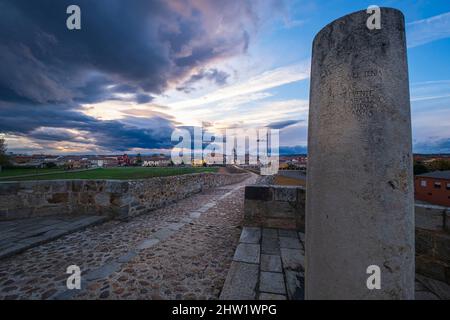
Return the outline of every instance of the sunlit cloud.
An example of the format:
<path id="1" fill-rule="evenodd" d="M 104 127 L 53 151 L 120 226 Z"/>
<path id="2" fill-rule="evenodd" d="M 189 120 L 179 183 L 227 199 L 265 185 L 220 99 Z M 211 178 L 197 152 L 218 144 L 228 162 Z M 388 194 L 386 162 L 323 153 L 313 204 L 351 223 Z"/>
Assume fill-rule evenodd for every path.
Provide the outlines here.
<path id="1" fill-rule="evenodd" d="M 259 75 L 252 77 L 245 81 L 232 85 L 227 86 L 200 97 L 192 99 L 188 99 L 175 102 L 168 104 L 168 106 L 174 109 L 186 109 L 234 98 L 245 95 L 247 95 L 266 90 L 294 82 L 307 79 L 309 78 L 309 63 L 305 62 L 299 64 L 286 66 L 267 71 Z"/>
<path id="2" fill-rule="evenodd" d="M 407 34 L 408 48 L 412 48 L 434 41 L 450 37 L 450 12 L 449 12 L 409 23 L 406 26 L 407 30 Z"/>

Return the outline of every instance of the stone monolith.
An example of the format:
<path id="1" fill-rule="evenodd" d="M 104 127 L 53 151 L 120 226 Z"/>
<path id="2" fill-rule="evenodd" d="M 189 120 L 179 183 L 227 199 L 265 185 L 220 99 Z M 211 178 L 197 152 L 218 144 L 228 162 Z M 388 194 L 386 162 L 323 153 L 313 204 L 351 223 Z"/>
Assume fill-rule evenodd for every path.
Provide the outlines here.
<path id="1" fill-rule="evenodd" d="M 381 29 L 368 29 L 366 20 L 371 16 L 366 10 L 353 13 L 338 19 L 324 27 L 316 36 L 313 43 L 311 77 L 309 122 L 306 221 L 306 299 L 414 299 L 414 233 L 412 151 L 410 106 L 404 18 L 399 10 L 381 7 Z M 380 271 L 378 279 L 377 266 Z"/>

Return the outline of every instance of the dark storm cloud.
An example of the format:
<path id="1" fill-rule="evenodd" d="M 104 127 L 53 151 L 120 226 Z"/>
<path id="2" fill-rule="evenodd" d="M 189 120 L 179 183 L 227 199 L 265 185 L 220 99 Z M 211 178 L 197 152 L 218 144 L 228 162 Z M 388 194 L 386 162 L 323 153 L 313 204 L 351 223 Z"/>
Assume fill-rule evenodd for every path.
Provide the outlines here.
<path id="1" fill-rule="evenodd" d="M 230 75 L 227 73 L 214 68 L 206 70 L 201 70 L 200 72 L 193 75 L 181 86 L 176 89 L 188 93 L 193 90 L 192 86 L 197 82 L 206 79 L 214 83 L 219 86 L 225 85 L 227 82 L 227 80 Z"/>
<path id="2" fill-rule="evenodd" d="M 12 104 L 5 104 L 0 109 L 0 132 L 16 134 L 23 134 L 30 138 L 42 140 L 54 141 L 87 142 L 93 140 L 97 146 L 110 150 L 127 150 L 130 148 L 167 148 L 171 146 L 170 137 L 174 127 L 171 121 L 159 116 L 153 116 L 146 121 L 154 123 L 147 128 L 133 126 L 117 121 L 102 121 L 73 110 L 68 106 L 60 106 L 56 109 L 54 105 L 42 105 L 38 108 L 34 105 L 22 105 L 22 112 L 18 114 L 14 112 L 16 106 Z M 79 135 L 63 130 L 68 128 L 80 131 Z"/>
<path id="3" fill-rule="evenodd" d="M 275 129 L 282 129 L 287 127 L 298 123 L 304 121 L 302 120 L 287 120 L 283 121 L 273 122 L 267 125 L 268 128 Z"/>
<path id="4" fill-rule="evenodd" d="M 198 76 L 209 79 L 220 85 L 226 82 L 228 75 L 220 71 L 206 68 L 209 63 L 241 53 L 247 49 L 249 40 L 249 31 L 258 20 L 256 9 L 261 4 L 254 1 L 216 1 L 194 0 L 179 1 L 117 0 L 41 0 L 37 1 L 21 0 L 1 0 L 0 8 L 0 132 L 33 137 L 33 132 L 41 140 L 76 139 L 69 134 L 59 131 L 35 132 L 40 127 L 68 128 L 87 131 L 96 138 L 99 145 L 126 148 L 138 147 L 164 145 L 159 138 L 167 136 L 174 124 L 168 117 L 154 118 L 161 122 L 155 130 L 142 130 L 117 121 L 101 121 L 78 112 L 80 104 L 114 100 L 131 99 L 140 104 L 151 102 L 153 95 L 162 93 L 170 83 L 178 83 L 194 70 L 208 70 Z M 66 8 L 73 3 L 81 7 L 81 30 L 71 31 L 66 28 Z"/>
<path id="5" fill-rule="evenodd" d="M 430 139 L 427 141 L 416 143 L 413 146 L 413 151 L 417 153 L 450 153 L 450 139 L 446 138 L 441 138 L 443 139 Z"/>

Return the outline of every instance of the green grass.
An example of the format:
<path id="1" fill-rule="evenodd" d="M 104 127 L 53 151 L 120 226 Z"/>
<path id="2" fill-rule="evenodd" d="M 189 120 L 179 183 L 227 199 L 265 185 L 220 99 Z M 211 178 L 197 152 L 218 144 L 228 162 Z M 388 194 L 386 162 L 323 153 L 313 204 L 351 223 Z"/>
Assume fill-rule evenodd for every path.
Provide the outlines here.
<path id="1" fill-rule="evenodd" d="M 0 179 L 5 177 L 18 176 L 22 175 L 39 174 L 63 171 L 63 169 L 59 168 L 46 169 L 44 168 L 14 168 L 8 169 L 10 168 L 6 169 L 2 169 L 0 173 Z"/>
<path id="2" fill-rule="evenodd" d="M 166 167 L 162 168 L 156 167 L 124 167 L 120 168 L 102 168 L 79 172 L 71 172 L 57 173 L 39 176 L 27 177 L 22 177 L 7 179 L 2 179 L 2 181 L 15 180 L 13 181 L 48 180 L 71 179 L 85 179 L 89 180 L 104 179 L 122 180 L 137 179 L 142 179 L 155 177 L 179 175 L 186 174 L 204 172 L 216 172 L 218 168 L 210 168 L 200 167 L 196 168 L 188 167 Z"/>

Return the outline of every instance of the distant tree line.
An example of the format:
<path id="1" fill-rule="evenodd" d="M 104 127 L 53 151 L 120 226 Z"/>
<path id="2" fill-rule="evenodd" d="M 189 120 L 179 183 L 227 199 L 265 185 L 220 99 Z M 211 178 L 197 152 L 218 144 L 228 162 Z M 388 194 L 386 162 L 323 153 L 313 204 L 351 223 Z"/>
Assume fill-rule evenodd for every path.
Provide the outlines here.
<path id="1" fill-rule="evenodd" d="M 7 146 L 4 138 L 0 138 L 0 172 L 1 170 L 1 169 L 10 165 L 8 156 L 7 155 Z"/>
<path id="2" fill-rule="evenodd" d="M 414 175 L 417 175 L 429 172 L 450 170 L 450 160 L 439 159 L 437 160 L 425 163 L 421 161 L 414 161 Z"/>

